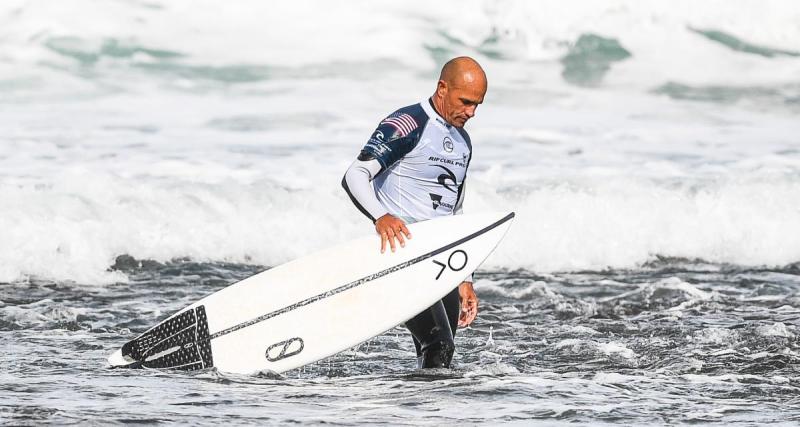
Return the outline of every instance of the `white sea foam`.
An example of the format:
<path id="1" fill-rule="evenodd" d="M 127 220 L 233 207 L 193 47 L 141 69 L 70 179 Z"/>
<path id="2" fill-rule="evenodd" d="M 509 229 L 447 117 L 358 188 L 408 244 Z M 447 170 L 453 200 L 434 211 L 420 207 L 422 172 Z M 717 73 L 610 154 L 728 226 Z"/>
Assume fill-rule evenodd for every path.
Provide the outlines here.
<path id="1" fill-rule="evenodd" d="M 790 331 L 790 328 L 796 330 L 796 327 L 792 326 L 786 327 L 788 326 L 781 322 L 777 322 L 769 326 L 765 325 L 758 327 L 757 331 L 762 335 L 766 336 L 770 336 L 790 338 L 794 338 L 796 334 Z"/>
<path id="2" fill-rule="evenodd" d="M 513 375 L 521 373 L 517 368 L 512 365 L 504 363 L 498 361 L 498 362 L 487 364 L 465 372 L 465 377 L 484 376 L 490 376 Z"/>
<path id="3" fill-rule="evenodd" d="M 731 81 L 794 79 L 797 63 L 770 68 L 768 58 L 739 55 L 714 43 L 706 42 L 688 28 L 721 30 L 745 38 L 751 42 L 779 49 L 797 49 L 800 31 L 795 24 L 800 18 L 800 7 L 790 0 L 738 1 L 735 8 L 723 0 L 708 1 L 699 5 L 689 0 L 669 2 L 618 0 L 587 4 L 579 1 L 544 1 L 533 4 L 524 1 L 404 2 L 375 1 L 366 3 L 326 4 L 307 0 L 277 3 L 242 1 L 232 8 L 209 0 L 97 3 L 86 0 L 65 4 L 42 1 L 13 0 L 5 2 L 1 25 L 3 38 L 10 43 L 3 56 L 19 62 L 57 61 L 59 56 L 38 50 L 40 41 L 51 38 L 68 38 L 66 46 L 89 55 L 101 50 L 104 40 L 114 39 L 128 45 L 181 53 L 189 63 L 218 64 L 266 64 L 282 66 L 325 63 L 333 61 L 388 59 L 414 67 L 434 67 L 426 47 L 437 47 L 446 40 L 455 40 L 462 49 L 477 49 L 507 57 L 543 61 L 558 59 L 581 34 L 594 33 L 616 38 L 633 54 L 634 59 L 621 65 L 615 81 L 656 81 L 662 75 L 680 76 L 684 81 L 720 83 L 721 74 Z M 125 60 L 147 63 L 153 61 L 153 53 L 145 49 Z M 308 16 L 329 16 L 334 13 L 338 17 L 321 24 Z M 732 64 L 747 68 L 748 73 L 727 73 Z"/>
<path id="4" fill-rule="evenodd" d="M 430 95 L 442 55 L 471 54 L 481 60 L 490 76 L 490 94 L 469 127 L 476 148 L 466 192 L 466 211 L 513 210 L 518 214 L 510 234 L 486 263 L 487 268 L 526 268 L 541 272 L 634 267 L 662 255 L 744 265 L 783 265 L 800 261 L 800 148 L 792 94 L 783 90 L 800 71 L 800 58 L 739 53 L 688 29 L 716 29 L 772 49 L 798 49 L 800 5 L 792 1 L 742 2 L 734 9 L 723 3 L 614 1 L 592 4 L 568 2 L 459 2 L 459 13 L 451 13 L 453 4 L 371 2 L 354 4 L 239 2 L 235 8 L 211 2 L 27 2 L 11 0 L 0 9 L 0 282 L 32 276 L 94 284 L 125 280 L 124 274 L 106 271 L 120 253 L 164 262 L 176 257 L 274 265 L 372 230 L 352 206 L 337 182 L 378 120 L 392 110 Z M 600 87 L 588 90 L 564 82 L 560 60 L 582 33 L 616 39 L 633 56 L 613 65 Z M 666 82 L 740 88 L 764 88 L 777 99 L 710 104 L 673 100 L 652 90 Z M 339 18 L 321 25 L 305 15 L 333 13 Z"/>
<path id="5" fill-rule="evenodd" d="M 725 344 L 729 344 L 739 337 L 736 332 L 729 329 L 719 328 L 707 328 L 696 332 L 693 336 L 694 339 L 700 342 L 719 345 Z"/>
<path id="6" fill-rule="evenodd" d="M 579 335 L 597 335 L 601 333 L 596 330 L 585 326 L 579 325 L 574 326 L 569 326 L 565 328 L 567 332 Z"/>
<path id="7" fill-rule="evenodd" d="M 54 301 L 49 299 L 45 299 L 33 303 L 19 306 L 15 305 L 0 306 L 0 313 L 4 321 L 13 322 L 24 327 L 30 327 L 35 328 L 47 325 L 61 324 L 73 322 L 77 321 L 78 315 L 85 315 L 89 309 L 83 308 L 65 307 Z"/>
<path id="8" fill-rule="evenodd" d="M 611 342 L 605 343 L 598 344 L 598 349 L 602 352 L 607 355 L 618 355 L 622 357 L 630 359 L 636 356 L 635 352 L 628 348 L 623 344 L 615 342 Z"/>
<path id="9" fill-rule="evenodd" d="M 607 356 L 618 356 L 627 359 L 633 359 L 636 357 L 636 353 L 619 342 L 613 342 L 603 343 L 590 340 L 576 339 L 563 339 L 554 345 L 558 349 L 566 349 L 572 352 L 583 352 L 588 350 L 603 354 Z"/>
<path id="10" fill-rule="evenodd" d="M 595 382 L 603 384 L 628 384 L 644 380 L 653 381 L 653 379 L 640 376 L 628 375 L 612 372 L 598 372 L 594 375 L 593 379 Z"/>

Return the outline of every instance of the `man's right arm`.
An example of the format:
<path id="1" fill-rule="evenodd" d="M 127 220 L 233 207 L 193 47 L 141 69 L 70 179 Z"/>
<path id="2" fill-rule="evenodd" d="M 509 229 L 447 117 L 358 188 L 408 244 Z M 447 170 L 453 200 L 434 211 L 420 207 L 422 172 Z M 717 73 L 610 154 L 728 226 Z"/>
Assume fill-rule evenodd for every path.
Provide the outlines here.
<path id="1" fill-rule="evenodd" d="M 390 214 L 377 198 L 372 182 L 374 178 L 385 171 L 414 149 L 418 142 L 424 127 L 424 123 L 413 117 L 415 107 L 422 113 L 421 107 L 410 106 L 397 111 L 382 121 L 375 130 L 355 162 L 348 168 L 342 181 L 342 185 L 353 203 L 362 213 L 375 223 L 376 230 L 381 237 L 381 252 L 385 251 L 387 243 L 391 246 L 391 251 L 395 251 L 395 239 L 401 246 L 405 245 L 405 238 L 411 238 L 410 234 L 404 222 Z"/>
<path id="2" fill-rule="evenodd" d="M 377 176 L 393 165 L 416 147 L 424 127 L 412 114 L 415 114 L 413 110 L 417 109 L 424 114 L 419 106 L 410 106 L 397 111 L 381 121 L 361 151 L 356 161 L 348 168 L 342 181 L 342 185 L 357 208 L 374 223 L 388 212 L 377 198 L 371 181 Z"/>
<path id="3" fill-rule="evenodd" d="M 359 157 L 347 170 L 342 181 L 342 185 L 353 203 L 360 211 L 374 222 L 379 218 L 388 213 L 377 198 L 371 181 L 381 170 L 381 164 L 374 158 L 363 160 Z"/>
<path id="4" fill-rule="evenodd" d="M 389 214 L 376 197 L 371 180 L 383 169 L 376 159 L 364 159 L 360 156 L 347 170 L 342 181 L 342 185 L 357 208 L 375 223 L 376 231 L 381 237 L 381 253 L 385 252 L 387 242 L 393 253 L 396 249 L 395 238 L 401 246 L 405 246 L 405 238 L 411 238 L 411 234 L 402 220 Z"/>

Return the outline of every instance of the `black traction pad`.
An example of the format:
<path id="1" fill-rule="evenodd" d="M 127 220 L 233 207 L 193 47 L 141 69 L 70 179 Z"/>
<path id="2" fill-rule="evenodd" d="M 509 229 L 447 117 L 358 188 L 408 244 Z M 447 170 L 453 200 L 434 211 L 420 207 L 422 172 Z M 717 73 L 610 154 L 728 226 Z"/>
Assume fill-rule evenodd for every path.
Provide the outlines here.
<path id="1" fill-rule="evenodd" d="M 193 309 L 187 310 L 155 327 L 133 340 L 125 344 L 122 349 L 123 356 L 137 360 L 130 367 L 163 368 L 185 370 L 195 370 L 213 367 L 213 360 L 210 345 L 210 337 L 206 313 L 204 306 L 198 306 Z"/>

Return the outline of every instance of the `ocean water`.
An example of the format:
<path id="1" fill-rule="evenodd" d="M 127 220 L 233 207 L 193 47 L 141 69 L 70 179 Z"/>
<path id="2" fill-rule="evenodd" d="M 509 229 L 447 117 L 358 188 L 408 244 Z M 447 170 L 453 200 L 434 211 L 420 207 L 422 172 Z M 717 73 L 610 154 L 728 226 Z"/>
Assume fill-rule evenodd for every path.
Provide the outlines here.
<path id="1" fill-rule="evenodd" d="M 68 2 L 5 0 L 0 7 L 0 337 L 3 346 L 0 421 L 11 424 L 180 423 L 491 424 L 643 424 L 796 425 L 800 420 L 800 51 L 800 4 L 793 1 L 576 1 L 348 2 L 76 1 Z M 458 332 L 454 369 L 438 372 L 415 371 L 410 336 L 400 327 L 326 361 L 282 375 L 234 376 L 218 372 L 119 371 L 106 369 L 104 357 L 128 340 L 193 301 L 259 271 L 373 230 L 340 189 L 339 179 L 379 120 L 392 110 L 429 97 L 443 60 L 469 54 L 480 61 L 490 78 L 487 99 L 467 126 L 474 144 L 465 211 L 512 210 L 517 214 L 513 229 L 475 277 L 482 310 L 472 327 Z"/>

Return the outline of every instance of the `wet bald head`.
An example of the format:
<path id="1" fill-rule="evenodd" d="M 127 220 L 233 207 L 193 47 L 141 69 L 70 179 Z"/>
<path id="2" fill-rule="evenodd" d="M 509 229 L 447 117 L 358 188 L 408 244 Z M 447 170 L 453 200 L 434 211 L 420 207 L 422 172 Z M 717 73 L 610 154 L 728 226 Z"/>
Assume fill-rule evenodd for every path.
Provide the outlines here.
<path id="1" fill-rule="evenodd" d="M 475 85 L 483 88 L 484 93 L 486 91 L 487 81 L 485 73 L 477 61 L 469 57 L 464 56 L 453 58 L 444 65 L 440 73 L 439 80 L 445 82 L 449 85 L 455 87 L 463 87 L 469 85 Z"/>
<path id="2" fill-rule="evenodd" d="M 432 98 L 434 106 L 439 114 L 450 124 L 457 127 L 463 127 L 467 120 L 473 117 L 476 109 L 483 101 L 487 88 L 487 80 L 486 75 L 481 66 L 474 59 L 465 56 L 451 59 L 442 68 L 436 90 Z"/>

